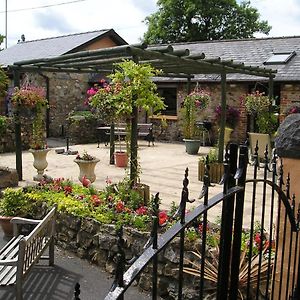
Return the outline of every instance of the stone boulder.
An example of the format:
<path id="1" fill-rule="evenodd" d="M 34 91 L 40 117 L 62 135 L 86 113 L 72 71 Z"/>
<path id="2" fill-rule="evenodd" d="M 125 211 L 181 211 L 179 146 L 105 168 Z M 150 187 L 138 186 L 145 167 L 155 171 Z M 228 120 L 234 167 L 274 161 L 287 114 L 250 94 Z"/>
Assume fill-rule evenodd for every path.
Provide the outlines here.
<path id="1" fill-rule="evenodd" d="M 292 114 L 287 116 L 279 127 L 278 131 L 278 135 L 275 140 L 275 145 L 277 152 L 277 154 L 281 157 L 300 158 L 300 114 L 298 113 L 296 114 Z"/>

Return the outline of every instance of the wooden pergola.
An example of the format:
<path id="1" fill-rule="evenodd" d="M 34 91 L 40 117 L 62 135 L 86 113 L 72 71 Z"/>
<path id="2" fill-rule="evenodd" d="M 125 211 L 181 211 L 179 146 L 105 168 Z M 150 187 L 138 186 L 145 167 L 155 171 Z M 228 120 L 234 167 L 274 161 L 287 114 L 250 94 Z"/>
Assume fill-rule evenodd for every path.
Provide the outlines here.
<path id="1" fill-rule="evenodd" d="M 205 59 L 205 54 L 195 55 L 191 55 L 189 49 L 179 50 L 174 50 L 173 45 L 167 45 L 147 47 L 144 43 L 135 45 L 127 45 L 101 49 L 97 50 L 84 51 L 60 56 L 41 59 L 35 59 L 16 62 L 7 68 L 12 71 L 14 80 L 14 86 L 20 86 L 20 74 L 27 72 L 34 73 L 53 72 L 76 73 L 93 73 L 110 74 L 114 69 L 114 64 L 125 59 L 130 59 L 140 64 L 150 64 L 154 67 L 163 71 L 163 77 L 183 78 L 187 78 L 188 84 L 196 74 L 217 74 L 221 76 L 221 109 L 222 107 L 219 143 L 219 161 L 223 159 L 224 145 L 224 139 L 226 108 L 226 75 L 232 73 L 238 73 L 269 78 L 269 97 L 273 98 L 273 81 L 276 71 L 269 69 L 256 66 L 247 66 L 242 63 L 236 63 L 232 60 L 210 59 Z M 132 128 L 131 153 L 132 161 L 130 169 L 131 174 L 136 174 L 137 146 L 137 107 L 134 111 L 132 121 Z M 22 158 L 21 135 L 21 125 L 17 120 L 15 125 L 16 143 L 16 167 L 20 180 L 22 180 Z M 111 157 L 114 150 L 113 143 L 111 143 Z"/>

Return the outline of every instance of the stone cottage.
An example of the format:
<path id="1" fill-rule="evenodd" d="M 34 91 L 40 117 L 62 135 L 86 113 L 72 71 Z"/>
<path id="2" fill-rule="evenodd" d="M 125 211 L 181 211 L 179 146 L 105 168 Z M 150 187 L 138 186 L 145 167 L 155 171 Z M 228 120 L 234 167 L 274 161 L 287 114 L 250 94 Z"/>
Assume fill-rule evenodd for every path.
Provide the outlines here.
<path id="1" fill-rule="evenodd" d="M 39 59 L 70 54 L 82 51 L 113 47 L 127 44 L 127 42 L 122 38 L 112 29 L 106 29 L 104 30 L 94 31 L 54 37 L 30 41 L 22 41 L 11 47 L 0 52 L 0 63 L 4 68 L 18 61 L 34 59 Z M 47 72 L 37 73 L 23 76 L 23 80 L 45 87 L 47 91 L 47 96 L 49 103 L 49 108 L 47 112 L 46 126 L 48 136 L 59 136 L 63 134 L 67 116 L 73 110 L 78 110 L 82 108 L 84 102 L 89 81 L 93 79 L 93 74 L 63 73 Z M 9 104 L 9 97 L 0 99 L 0 114 L 9 114 L 10 109 Z M 8 74 L 11 78 L 13 74 Z M 13 81 L 10 85 L 13 86 Z"/>

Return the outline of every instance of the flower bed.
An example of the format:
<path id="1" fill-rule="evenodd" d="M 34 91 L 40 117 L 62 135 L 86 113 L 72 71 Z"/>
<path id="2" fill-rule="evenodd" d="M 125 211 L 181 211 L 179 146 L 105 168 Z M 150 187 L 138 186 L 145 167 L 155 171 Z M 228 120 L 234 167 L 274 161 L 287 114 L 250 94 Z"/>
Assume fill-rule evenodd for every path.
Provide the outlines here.
<path id="1" fill-rule="evenodd" d="M 151 206 L 146 206 L 141 195 L 135 190 L 129 190 L 129 182 L 125 180 L 117 184 L 112 184 L 107 178 L 107 186 L 104 190 L 98 191 L 93 186 L 85 187 L 75 184 L 68 180 L 57 179 L 50 183 L 42 182 L 38 185 L 21 189 L 6 189 L 1 202 L 8 196 L 23 200 L 29 214 L 37 218 L 45 214 L 45 209 L 54 204 L 58 204 L 58 213 L 56 231 L 56 243 L 62 248 L 73 252 L 80 257 L 88 260 L 104 268 L 108 272 L 112 273 L 116 270 L 117 238 L 116 230 L 120 225 L 124 225 L 123 236 L 125 240 L 124 250 L 126 255 L 126 260 L 137 257 L 144 251 L 143 247 L 149 239 L 151 226 L 152 214 Z M 176 237 L 159 255 L 159 277 L 158 290 L 162 298 L 177 299 L 178 275 L 178 264 L 180 255 L 180 239 Z M 201 249 L 201 242 L 200 235 L 204 229 L 200 219 L 186 230 L 185 255 L 185 264 L 187 272 L 184 277 L 185 299 L 196 299 L 199 282 L 197 267 L 200 257 L 194 254 Z M 207 238 L 208 261 L 212 264 L 217 264 L 220 227 L 214 224 L 209 224 Z M 267 236 L 261 236 L 261 228 L 256 228 L 252 237 L 254 258 L 258 254 L 260 245 L 262 245 L 264 253 L 270 248 Z M 144 290 L 151 290 L 152 270 L 149 266 L 137 279 L 139 286 Z M 169 212 L 159 211 L 159 224 L 168 228 L 175 220 L 171 217 L 176 209 L 175 204 Z M 249 232 L 244 231 L 242 235 L 242 251 L 248 252 Z M 216 291 L 216 283 L 208 281 L 204 284 L 207 288 L 205 293 L 210 295 Z M 191 265 L 197 268 L 191 271 Z"/>

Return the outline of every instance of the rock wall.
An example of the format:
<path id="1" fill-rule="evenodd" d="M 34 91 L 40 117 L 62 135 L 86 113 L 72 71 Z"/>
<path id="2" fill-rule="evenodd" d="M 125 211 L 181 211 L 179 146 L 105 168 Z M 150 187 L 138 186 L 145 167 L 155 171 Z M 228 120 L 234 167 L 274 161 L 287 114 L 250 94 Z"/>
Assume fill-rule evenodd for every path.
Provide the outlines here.
<path id="1" fill-rule="evenodd" d="M 103 268 L 108 272 L 112 274 L 114 273 L 116 266 L 115 260 L 117 251 L 117 237 L 114 225 L 104 225 L 92 219 L 82 219 L 72 216 L 64 214 L 58 214 L 56 230 L 56 242 L 58 246 L 74 253 L 81 258 L 86 259 L 95 264 Z M 179 250 L 179 239 L 177 238 L 169 244 L 169 245 L 158 257 L 159 264 L 158 271 L 159 276 L 158 283 L 158 290 L 161 297 L 168 299 L 177 299 Z M 143 251 L 143 247 L 149 237 L 149 233 L 143 233 L 131 228 L 124 228 L 125 249 L 126 259 L 128 261 L 134 257 L 138 257 Z M 197 278 L 184 273 L 184 299 L 195 299 L 199 283 Z M 152 266 L 151 262 L 137 279 L 139 287 L 146 291 L 150 291 L 152 287 Z M 186 251 L 200 249 L 200 241 L 194 241 L 192 242 L 187 242 L 185 246 L 185 257 L 192 260 L 194 258 Z"/>
<path id="2" fill-rule="evenodd" d="M 97 135 L 98 133 L 96 128 L 99 126 L 97 119 L 96 118 L 74 117 L 76 116 L 69 118 L 67 122 L 67 129 L 66 133 L 70 139 L 70 142 L 77 144 L 81 144 L 88 143 L 97 142 Z"/>
<path id="3" fill-rule="evenodd" d="M 7 125 L 6 127 L 0 135 L 0 153 L 9 152 L 14 152 L 15 150 L 15 128 L 14 119 L 12 118 L 7 118 Z M 30 142 L 32 138 L 32 120 L 29 118 L 22 116 L 21 119 L 21 129 L 22 149 L 24 150 L 29 149 Z"/>

